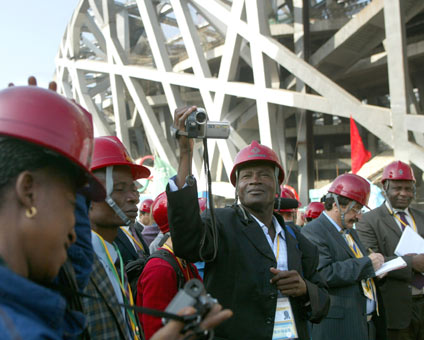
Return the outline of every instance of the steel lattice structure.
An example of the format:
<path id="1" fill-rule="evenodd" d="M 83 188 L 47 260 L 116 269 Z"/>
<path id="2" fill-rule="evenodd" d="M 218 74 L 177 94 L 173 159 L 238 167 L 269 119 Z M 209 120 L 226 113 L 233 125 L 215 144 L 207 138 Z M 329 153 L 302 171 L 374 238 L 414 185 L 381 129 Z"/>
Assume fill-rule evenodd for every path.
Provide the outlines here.
<path id="1" fill-rule="evenodd" d="M 235 154 L 254 138 L 273 148 L 287 166 L 289 155 L 296 157 L 301 199 L 307 202 L 307 188 L 314 185 L 307 181 L 308 166 L 308 149 L 312 142 L 307 130 L 306 117 L 325 114 L 343 119 L 353 116 L 356 121 L 393 150 L 396 158 L 411 162 L 424 170 L 424 118 L 421 114 L 424 83 L 413 84 L 423 70 L 424 41 L 421 33 L 412 32 L 407 38 L 406 29 L 408 22 L 418 22 L 424 8 L 424 2 L 420 0 L 326 1 L 312 0 L 308 23 L 303 22 L 302 8 L 304 0 L 139 0 L 135 1 L 81 0 L 76 8 L 60 46 L 56 62 L 56 75 L 60 92 L 77 100 L 92 113 L 97 135 L 117 134 L 135 158 L 151 152 L 177 167 L 176 144 L 168 132 L 176 107 L 193 104 L 205 107 L 210 120 L 228 120 L 233 127 L 229 140 L 208 140 L 213 174 L 216 181 L 225 180 L 230 172 Z M 202 168 L 201 143 L 196 143 L 193 172 L 199 176 Z M 287 143 L 288 119 L 295 120 L 295 149 Z M 307 34 L 311 53 L 307 57 L 304 52 Z M 414 76 L 410 76 L 407 58 L 414 68 Z"/>

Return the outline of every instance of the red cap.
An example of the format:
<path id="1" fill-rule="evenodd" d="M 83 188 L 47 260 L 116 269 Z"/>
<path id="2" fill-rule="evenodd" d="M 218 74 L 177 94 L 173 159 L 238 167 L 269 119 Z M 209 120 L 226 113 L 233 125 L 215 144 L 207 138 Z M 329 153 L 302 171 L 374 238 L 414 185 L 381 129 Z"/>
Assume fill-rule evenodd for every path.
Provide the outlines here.
<path id="1" fill-rule="evenodd" d="M 318 218 L 325 209 L 325 207 L 323 203 L 319 202 L 311 202 L 307 207 L 305 211 L 305 218 L 315 219 Z"/>
<path id="2" fill-rule="evenodd" d="M 100 201 L 104 200 L 106 192 L 103 186 L 89 171 L 93 147 L 93 130 L 91 121 L 88 113 L 64 97 L 52 91 L 34 86 L 20 86 L 18 87 L 10 87 L 0 91 L 0 134 L 29 142 L 54 151 L 66 158 L 82 169 L 88 186 L 83 188 L 82 193 L 91 200 Z"/>
<path id="3" fill-rule="evenodd" d="M 350 174 L 346 173 L 339 176 L 334 180 L 327 192 L 336 194 L 350 199 L 355 201 L 364 206 L 367 206 L 370 193 L 370 186 L 369 182 L 360 176 L 355 174 Z"/>
<path id="4" fill-rule="evenodd" d="M 142 203 L 140 207 L 140 211 L 143 212 L 149 213 L 151 211 L 151 207 L 153 203 L 153 200 L 151 199 L 145 199 Z"/>
<path id="5" fill-rule="evenodd" d="M 115 165 L 120 165 L 129 166 L 131 169 L 134 181 L 141 178 L 147 178 L 150 174 L 150 170 L 143 166 L 134 163 L 121 141 L 115 136 L 104 136 L 95 138 L 94 143 L 93 158 L 91 166 L 91 171 Z"/>
<path id="6" fill-rule="evenodd" d="M 388 165 L 384 168 L 381 182 L 383 183 L 387 180 L 409 180 L 414 182 L 416 181 L 412 168 L 407 164 L 403 162 L 399 161 L 394 161 Z"/>
<path id="7" fill-rule="evenodd" d="M 236 172 L 237 168 L 244 164 L 251 162 L 255 162 L 260 161 L 271 163 L 279 168 L 279 173 L 278 180 L 280 185 L 284 178 L 284 171 L 279 161 L 277 154 L 273 150 L 266 146 L 260 144 L 254 140 L 251 144 L 245 147 L 239 151 L 235 158 L 233 168 L 231 172 L 230 177 L 231 182 L 235 187 L 236 181 Z"/>

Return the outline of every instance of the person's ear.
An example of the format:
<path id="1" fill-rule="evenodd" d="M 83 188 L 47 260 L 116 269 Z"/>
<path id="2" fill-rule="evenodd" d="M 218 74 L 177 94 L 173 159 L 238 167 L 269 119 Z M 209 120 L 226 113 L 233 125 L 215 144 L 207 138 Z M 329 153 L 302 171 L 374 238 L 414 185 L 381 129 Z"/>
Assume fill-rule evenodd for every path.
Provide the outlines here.
<path id="1" fill-rule="evenodd" d="M 18 200 L 22 206 L 26 209 L 32 209 L 35 205 L 36 189 L 34 173 L 27 171 L 22 171 L 18 176 L 15 183 L 15 189 Z"/>

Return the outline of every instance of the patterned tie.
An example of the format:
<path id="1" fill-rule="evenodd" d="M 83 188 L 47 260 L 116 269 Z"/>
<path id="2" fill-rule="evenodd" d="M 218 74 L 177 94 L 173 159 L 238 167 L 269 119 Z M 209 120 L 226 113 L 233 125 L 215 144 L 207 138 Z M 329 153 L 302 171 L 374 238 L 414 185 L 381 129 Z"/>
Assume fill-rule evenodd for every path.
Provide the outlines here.
<path id="1" fill-rule="evenodd" d="M 395 213 L 399 216 L 400 220 L 404 223 L 401 223 L 402 232 L 404 230 L 406 226 L 409 226 L 409 224 L 406 218 L 406 213 L 402 211 L 399 211 Z"/>
<path id="2" fill-rule="evenodd" d="M 363 290 L 364 295 L 369 299 L 375 301 L 377 305 L 377 313 L 378 311 L 378 304 L 377 300 L 376 289 L 374 281 L 372 278 L 370 278 L 365 280 L 361 280 L 361 283 Z M 363 255 L 352 236 L 346 231 L 341 231 L 342 234 L 347 243 L 354 254 L 356 258 L 361 258 L 364 256 Z"/>

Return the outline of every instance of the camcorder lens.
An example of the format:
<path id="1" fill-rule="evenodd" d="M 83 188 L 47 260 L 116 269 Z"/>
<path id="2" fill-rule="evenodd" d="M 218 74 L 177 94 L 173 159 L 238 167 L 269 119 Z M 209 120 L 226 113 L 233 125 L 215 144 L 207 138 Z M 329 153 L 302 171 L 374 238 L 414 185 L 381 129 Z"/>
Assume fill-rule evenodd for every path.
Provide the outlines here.
<path id="1" fill-rule="evenodd" d="M 205 112 L 200 110 L 196 112 L 196 122 L 199 124 L 204 124 L 206 122 L 207 118 L 207 116 Z"/>

